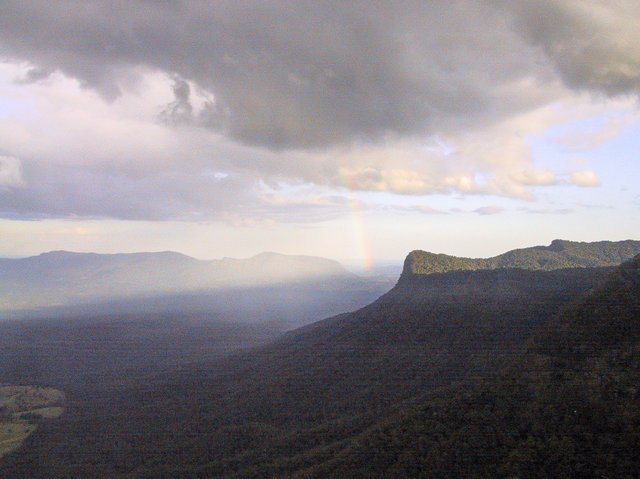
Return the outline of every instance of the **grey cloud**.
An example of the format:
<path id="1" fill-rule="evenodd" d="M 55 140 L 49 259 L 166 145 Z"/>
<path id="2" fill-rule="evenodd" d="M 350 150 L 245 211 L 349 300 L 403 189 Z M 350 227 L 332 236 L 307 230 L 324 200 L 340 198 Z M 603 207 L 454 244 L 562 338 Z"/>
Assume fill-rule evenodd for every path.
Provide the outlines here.
<path id="1" fill-rule="evenodd" d="M 180 123 L 191 122 L 193 115 L 193 107 L 191 101 L 191 88 L 188 82 L 179 77 L 175 77 L 174 80 L 173 88 L 172 88 L 175 100 L 165 107 L 158 117 L 163 121 L 170 123 Z"/>
<path id="2" fill-rule="evenodd" d="M 447 212 L 438 209 L 425 205 L 419 205 L 411 207 L 411 210 L 414 211 L 424 214 L 431 215 L 438 215 L 447 214 Z"/>
<path id="3" fill-rule="evenodd" d="M 640 4 L 634 0 L 607 2 L 592 0 L 521 0 L 490 2 L 455 0 L 388 2 L 296 1 L 273 0 L 198 2 L 142 2 L 5 0 L 0 7 L 0 55 L 31 62 L 36 66 L 29 75 L 35 79 L 58 68 L 109 98 L 116 98 L 137 65 L 157 69 L 179 76 L 175 108 L 188 109 L 188 79 L 214 95 L 215 101 L 208 104 L 201 122 L 240 141 L 277 148 L 305 148 L 392 136 L 405 136 L 484 124 L 553 100 L 557 93 L 554 83 L 559 76 L 568 86 L 613 95 L 640 92 Z"/>
<path id="4" fill-rule="evenodd" d="M 412 212 L 419 213 L 427 215 L 443 215 L 449 214 L 445 211 L 426 205 L 422 205 L 400 206 L 396 205 L 390 208 L 394 210 L 405 212 Z"/>
<path id="5" fill-rule="evenodd" d="M 9 191 L 10 189 L 21 187 L 23 184 L 21 161 L 17 158 L 10 156 L 4 156 L 0 155 L 0 191 L 5 190 Z"/>
<path id="6" fill-rule="evenodd" d="M 258 221 L 261 219 L 283 223 L 294 223 L 301 224 L 322 222 L 334 219 L 342 216 L 349 207 L 349 202 L 348 198 L 339 196 L 321 196 L 317 197 L 293 199 L 280 197 L 266 196 L 262 196 L 259 201 L 255 204 L 249 214 L 245 211 L 245 215 L 249 220 Z"/>
<path id="7" fill-rule="evenodd" d="M 99 165 L 80 169 L 72 166 L 51 165 L 41 162 L 24 162 L 24 181 L 16 188 L 3 188 L 3 161 L 10 165 L 14 163 L 12 158 L 0 157 L 0 218 L 28 220 L 55 218 L 110 218 L 132 220 L 223 221 L 239 225 L 270 222 L 297 223 L 301 224 L 325 221 L 341 216 L 348 208 L 348 199 L 340 196 L 317 196 L 309 195 L 293 198 L 266 190 L 259 178 L 248 173 L 217 174 L 207 169 L 201 171 L 185 168 L 179 171 L 169 170 L 150 172 L 145 175 L 127 174 L 121 171 L 106 171 Z"/>
<path id="8" fill-rule="evenodd" d="M 575 210 L 567 208 L 533 208 L 523 207 L 518 209 L 528 214 L 547 215 L 563 215 L 573 213 Z"/>
<path id="9" fill-rule="evenodd" d="M 582 208 L 595 210 L 593 209 L 614 209 L 614 206 L 606 204 L 591 204 L 581 203 L 576 206 L 578 206 Z"/>
<path id="10" fill-rule="evenodd" d="M 21 83 L 31 83 L 40 81 L 45 79 L 49 77 L 52 72 L 48 70 L 40 68 L 30 68 L 25 74 L 24 78 L 17 80 Z"/>
<path id="11" fill-rule="evenodd" d="M 232 211 L 244 211 L 254 203 L 256 183 L 250 180 L 232 178 L 218 179 L 209 175 L 197 175 L 185 172 L 165 171 L 137 178 L 116 173 L 108 174 L 102 171 L 25 163 L 24 172 L 25 185 L 21 188 L 0 191 L 0 216 L 6 218 L 47 218 L 64 217 L 113 218 L 137 220 L 205 220 L 218 218 Z"/>
<path id="12" fill-rule="evenodd" d="M 124 84 L 123 75 L 139 65 L 162 70 L 194 83 L 211 93 L 216 100 L 208 105 L 207 125 L 237 140 L 277 148 L 305 148 L 392 136 L 403 136 L 486 123 L 552 99 L 553 74 L 538 51 L 519 39 L 504 20 L 505 12 L 475 1 L 341 2 L 298 1 L 138 2 L 77 1 L 49 2 L 19 0 L 3 2 L 0 11 L 0 55 L 29 61 L 44 71 L 60 69 L 110 98 L 116 97 Z M 525 91 L 517 86 L 524 82 L 539 86 Z"/>
<path id="13" fill-rule="evenodd" d="M 568 86 L 613 95 L 640 93 L 640 30 L 637 23 L 640 18 L 640 3 L 635 0 L 623 0 L 604 2 L 600 0 L 510 0 L 501 3 L 511 11 L 516 28 L 526 39 L 543 50 Z"/>
<path id="14" fill-rule="evenodd" d="M 354 162 L 342 144 L 391 143 L 418 135 L 444 133 L 443 137 L 491 131 L 491 125 L 547 103 L 566 93 L 559 80 L 571 87 L 611 95 L 639 93 L 639 3 L 632 1 L 605 2 L 564 0 L 508 1 L 444 0 L 403 2 L 272 0 L 198 2 L 164 1 L 139 2 L 6 0 L 0 3 L 0 57 L 30 63 L 23 82 L 36 82 L 59 70 L 111 100 L 129 90 L 137 72 L 161 71 L 173 78 L 173 99 L 158 116 L 165 123 L 204 127 L 227 136 L 215 145 L 188 138 L 166 154 L 134 147 L 125 150 L 69 149 L 71 155 L 86 156 L 91 168 L 67 166 L 65 146 L 51 142 L 50 151 L 38 150 L 39 159 L 22 159 L 22 152 L 8 151 L 7 156 L 20 157 L 22 164 L 0 161 L 0 213 L 5 217 L 57 217 L 70 215 L 138 219 L 191 219 L 235 216 L 300 221 L 332 218 L 344 208 L 336 200 L 301 200 L 287 204 L 262 195 L 260 180 L 272 187 L 281 181 L 310 183 L 332 187 L 340 183 L 339 167 L 344 166 L 351 188 L 417 195 L 454 192 L 526 197 L 526 186 L 558 183 L 553 173 L 532 168 L 516 174 L 509 168 L 493 183 L 477 184 L 470 172 L 477 171 L 499 176 L 479 154 L 474 142 L 468 149 L 469 162 L 451 152 L 430 156 L 418 165 L 392 156 L 377 159 L 365 147 Z M 233 173 L 223 180 L 198 173 L 208 166 Z M 501 163 L 512 164 L 521 152 L 518 148 Z M 181 128 L 197 137 L 204 129 Z M 122 138 L 115 142 L 135 144 L 135 138 Z M 177 157 L 175 166 L 169 166 L 169 156 Z"/>
<path id="15" fill-rule="evenodd" d="M 475 209 L 473 212 L 483 216 L 486 215 L 491 215 L 498 214 L 504 211 L 504 208 L 500 206 L 492 205 L 488 205 L 490 206 L 486 206 Z"/>

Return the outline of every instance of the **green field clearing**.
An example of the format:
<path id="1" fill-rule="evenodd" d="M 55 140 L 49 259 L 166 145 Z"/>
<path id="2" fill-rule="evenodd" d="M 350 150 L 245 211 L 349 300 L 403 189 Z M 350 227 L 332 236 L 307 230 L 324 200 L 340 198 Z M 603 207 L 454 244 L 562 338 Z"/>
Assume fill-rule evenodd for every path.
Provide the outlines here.
<path id="1" fill-rule="evenodd" d="M 0 457 L 18 448 L 29 435 L 35 431 L 36 426 L 25 421 L 10 421 L 0 423 Z"/>
<path id="2" fill-rule="evenodd" d="M 57 406 L 58 407 L 49 407 L 34 409 L 24 412 L 17 414 L 18 417 L 22 418 L 26 415 L 36 415 L 44 419 L 54 419 L 60 416 L 65 408 Z"/>
<path id="3" fill-rule="evenodd" d="M 32 386 L 5 386 L 0 386 L 0 457 L 20 447 L 24 440 L 37 429 L 37 421 L 54 419 L 62 415 L 65 396 L 61 391 L 51 388 L 43 388 Z"/>
<path id="4" fill-rule="evenodd" d="M 45 388 L 30 386 L 0 386 L 0 407 L 4 407 L 13 412 L 22 412 L 34 409 L 56 405 L 63 402 L 65 397 L 63 392 L 52 388 Z"/>

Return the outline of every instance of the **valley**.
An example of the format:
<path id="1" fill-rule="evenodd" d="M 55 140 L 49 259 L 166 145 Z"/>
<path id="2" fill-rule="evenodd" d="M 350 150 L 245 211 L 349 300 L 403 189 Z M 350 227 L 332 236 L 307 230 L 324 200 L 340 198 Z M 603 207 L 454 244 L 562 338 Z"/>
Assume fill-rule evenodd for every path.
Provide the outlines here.
<path id="1" fill-rule="evenodd" d="M 277 321 L 232 321 L 233 311 L 217 317 L 215 309 L 192 315 L 169 310 L 162 314 L 116 313 L 110 316 L 13 320 L 0 323 L 0 381 L 51 385 L 66 391 L 65 415 L 41 425 L 28 444 L 0 460 L 0 472 L 11 477 L 222 477 L 449 477 L 524 474 L 544 459 L 559 468 L 572 468 L 562 457 L 548 458 L 545 451 L 559 447 L 586 467 L 623 473 L 635 464 L 631 457 L 613 467 L 599 439 L 589 439 L 593 452 L 581 448 L 592 426 L 605 434 L 621 434 L 619 443 L 631 447 L 636 427 L 634 382 L 639 289 L 638 258 L 623 263 L 622 267 L 610 264 L 633 254 L 624 242 L 615 253 L 615 243 L 584 247 L 564 243 L 563 248 L 577 258 L 576 248 L 588 252 L 596 266 L 580 265 L 532 268 L 526 254 L 521 267 L 443 270 L 439 257 L 429 271 L 415 269 L 415 252 L 406 257 L 405 268 L 394 287 L 367 306 L 292 329 Z M 574 424 L 575 436 L 565 435 L 572 410 L 592 419 Z M 479 455 L 493 458 L 478 470 Z"/>

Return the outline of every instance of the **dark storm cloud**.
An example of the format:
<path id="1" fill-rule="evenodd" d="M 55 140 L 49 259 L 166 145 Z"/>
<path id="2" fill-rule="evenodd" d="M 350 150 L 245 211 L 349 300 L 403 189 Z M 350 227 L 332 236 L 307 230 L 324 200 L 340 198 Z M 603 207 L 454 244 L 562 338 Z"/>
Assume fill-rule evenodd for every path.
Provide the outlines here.
<path id="1" fill-rule="evenodd" d="M 599 92 L 609 95 L 636 94 L 640 93 L 640 30 L 637 25 L 640 18 L 640 2 L 633 0 L 604 1 L 600 0 L 509 0 L 503 4 L 511 12 L 515 28 L 532 44 L 540 47 L 569 87 Z"/>
<path id="2" fill-rule="evenodd" d="M 612 94 L 638 92 L 640 76 L 637 24 L 640 6 L 635 0 L 612 2 L 557 0 L 493 2 L 452 0 L 387 2 L 353 1 L 281 1 L 151 2 L 5 0 L 0 7 L 0 53 L 35 63 L 34 78 L 58 68 L 112 99 L 118 95 L 123 81 L 122 74 L 133 66 L 144 65 L 178 75 L 179 96 L 192 80 L 215 96 L 215 103 L 209 104 L 202 118 L 208 125 L 244 142 L 275 147 L 314 147 L 353 140 L 427 132 L 453 123 L 463 127 L 477 120 L 488 121 L 544 100 L 546 89 L 512 89 L 520 81 L 529 80 L 541 88 L 553 78 L 553 66 L 568 85 Z"/>
<path id="3" fill-rule="evenodd" d="M 19 83 L 28 83 L 37 82 L 43 80 L 47 78 L 51 75 L 51 71 L 46 70 L 38 68 L 30 68 L 26 73 L 25 77 Z"/>
<path id="4" fill-rule="evenodd" d="M 176 77 L 172 88 L 175 100 L 168 105 L 159 115 L 161 120 L 171 123 L 179 123 L 190 122 L 193 114 L 193 107 L 191 101 L 191 89 L 189 83 L 182 78 Z"/>
<path id="5" fill-rule="evenodd" d="M 116 98 L 123 84 L 123 75 L 137 65 L 156 68 L 197 84 L 215 97 L 200 120 L 242 142 L 281 148 L 322 146 L 389 135 L 412 135 L 455 124 L 460 129 L 481 119 L 496 118 L 540 102 L 546 95 L 543 90 L 526 92 L 511 87 L 526 79 L 545 84 L 552 78 L 543 58 L 514 35 L 503 11 L 476 1 L 337 2 L 298 1 L 134 2 L 69 1 L 49 2 L 23 0 L 3 2 L 0 8 L 0 51 L 4 56 L 31 61 L 41 72 L 59 69 L 109 98 Z"/>

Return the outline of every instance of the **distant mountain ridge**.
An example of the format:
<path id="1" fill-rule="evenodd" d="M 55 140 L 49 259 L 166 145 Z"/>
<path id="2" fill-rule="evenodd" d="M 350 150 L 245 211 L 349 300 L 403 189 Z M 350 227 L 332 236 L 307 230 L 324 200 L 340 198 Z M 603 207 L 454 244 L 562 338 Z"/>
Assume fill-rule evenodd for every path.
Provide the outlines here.
<path id="1" fill-rule="evenodd" d="M 263 253 L 247 259 L 226 258 L 218 260 L 204 261 L 171 251 L 147 253 L 105 254 L 54 251 L 20 259 L 0 259 L 0 309 L 20 309 L 71 304 L 80 302 L 154 294 L 177 293 L 234 287 L 241 287 L 310 282 L 358 282 L 360 278 L 342 267 L 338 262 L 320 257 L 284 255 L 273 253 Z"/>
<path id="2" fill-rule="evenodd" d="M 258 287 L 269 285 L 286 285 L 317 284 L 318 288 L 342 291 L 344 296 L 350 291 L 371 291 L 364 296 L 373 299 L 390 287 L 391 283 L 361 278 L 348 271 L 335 261 L 318 257 L 262 253 L 247 259 L 224 258 L 217 260 L 204 261 L 171 251 L 145 253 L 105 254 L 54 251 L 20 259 L 0 259 L 0 311 L 16 311 L 99 302 L 157 295 L 178 294 L 235 288 Z M 412 251 L 405 260 L 400 282 L 425 275 L 461 270 L 478 270 L 512 268 L 532 270 L 550 270 L 580 267 L 615 266 L 640 253 L 640 241 L 605 241 L 590 243 L 555 240 L 548 246 L 539 246 L 513 250 L 492 258 L 463 258 L 420 251 Z"/>
<path id="3" fill-rule="evenodd" d="M 616 266 L 640 253 L 640 241 L 628 240 L 624 241 L 576 242 L 557 239 L 548 246 L 537 246 L 521 249 L 516 249 L 491 258 L 468 258 L 437 254 L 419 250 L 412 251 L 405 260 L 402 276 L 406 278 L 415 275 L 423 275 L 460 270 L 477 270 L 488 269 L 517 268 L 531 270 L 544 270 L 548 271 L 562 268 Z"/>

